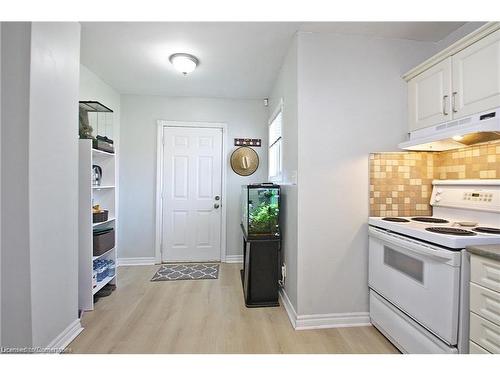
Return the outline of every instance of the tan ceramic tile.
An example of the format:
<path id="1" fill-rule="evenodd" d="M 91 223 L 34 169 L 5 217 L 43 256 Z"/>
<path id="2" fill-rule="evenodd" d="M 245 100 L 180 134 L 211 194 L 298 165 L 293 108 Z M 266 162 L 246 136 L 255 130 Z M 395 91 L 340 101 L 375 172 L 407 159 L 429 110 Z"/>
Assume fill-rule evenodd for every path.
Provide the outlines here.
<path id="1" fill-rule="evenodd" d="M 394 215 L 400 215 L 411 216 L 420 213 L 431 214 L 431 208 L 428 203 L 432 179 L 469 178 L 497 178 L 500 174 L 500 140 L 482 145 L 437 153 L 417 152 L 403 152 L 376 154 L 370 154 L 370 213 L 377 216 Z"/>

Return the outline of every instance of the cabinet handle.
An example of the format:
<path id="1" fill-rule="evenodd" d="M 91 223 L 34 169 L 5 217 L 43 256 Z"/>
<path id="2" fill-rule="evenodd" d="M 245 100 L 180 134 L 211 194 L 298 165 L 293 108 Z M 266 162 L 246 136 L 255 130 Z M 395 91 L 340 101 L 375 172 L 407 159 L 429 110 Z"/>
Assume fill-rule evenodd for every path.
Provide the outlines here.
<path id="1" fill-rule="evenodd" d="M 457 96 L 458 92 L 453 92 L 452 95 L 452 109 L 453 113 L 457 113 L 459 111 L 456 108 L 456 94 Z"/>
<path id="2" fill-rule="evenodd" d="M 443 115 L 445 115 L 445 116 L 449 114 L 446 110 L 446 104 L 448 97 L 448 95 L 444 95 L 443 98 Z"/>

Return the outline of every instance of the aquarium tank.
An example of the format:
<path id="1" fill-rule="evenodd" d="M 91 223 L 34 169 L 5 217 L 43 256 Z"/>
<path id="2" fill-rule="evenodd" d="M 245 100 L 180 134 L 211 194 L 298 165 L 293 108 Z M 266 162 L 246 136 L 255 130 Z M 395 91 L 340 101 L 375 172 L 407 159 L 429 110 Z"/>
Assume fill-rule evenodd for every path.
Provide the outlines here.
<path id="1" fill-rule="evenodd" d="M 280 239 L 280 225 L 279 221 L 280 205 L 280 186 L 270 183 L 247 185 L 242 187 L 242 227 L 247 239 Z"/>

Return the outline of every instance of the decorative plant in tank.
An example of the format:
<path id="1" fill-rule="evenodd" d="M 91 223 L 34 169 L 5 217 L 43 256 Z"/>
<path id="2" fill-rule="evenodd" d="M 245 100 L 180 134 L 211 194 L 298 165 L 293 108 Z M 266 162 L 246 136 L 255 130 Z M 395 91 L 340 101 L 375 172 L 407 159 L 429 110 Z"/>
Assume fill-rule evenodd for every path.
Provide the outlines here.
<path id="1" fill-rule="evenodd" d="M 80 139 L 93 139 L 94 137 L 92 136 L 93 128 L 90 126 L 89 121 L 88 112 L 81 108 L 79 110 L 79 135 Z"/>
<path id="2" fill-rule="evenodd" d="M 262 194 L 265 200 L 258 205 L 250 214 L 249 227 L 249 233 L 262 234 L 274 233 L 278 226 L 279 209 L 278 202 L 278 198 L 275 191 L 271 190 L 265 190 Z"/>

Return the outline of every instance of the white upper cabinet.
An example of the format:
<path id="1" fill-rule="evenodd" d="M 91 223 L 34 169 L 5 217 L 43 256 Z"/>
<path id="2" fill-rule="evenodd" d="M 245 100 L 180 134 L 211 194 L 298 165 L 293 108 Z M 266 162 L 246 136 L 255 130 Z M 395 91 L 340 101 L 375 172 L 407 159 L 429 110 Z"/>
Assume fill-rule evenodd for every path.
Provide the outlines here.
<path id="1" fill-rule="evenodd" d="M 408 83 L 408 104 L 409 132 L 434 125 L 447 121 L 460 118 L 495 108 L 500 107 L 500 23 L 492 22 L 482 27 L 410 71 L 404 77 Z"/>
<path id="2" fill-rule="evenodd" d="M 500 106 L 500 30 L 484 38 L 453 56 L 453 64 L 452 68 L 453 74 L 453 99 L 455 103 L 453 110 L 455 118 L 467 116 L 479 112 L 495 108 Z"/>
<path id="3" fill-rule="evenodd" d="M 443 61 L 433 66 L 409 81 L 408 91 L 409 111 L 409 125 L 410 131 L 446 121 L 451 119 L 451 83 L 452 69 L 451 58 L 448 58 Z"/>

